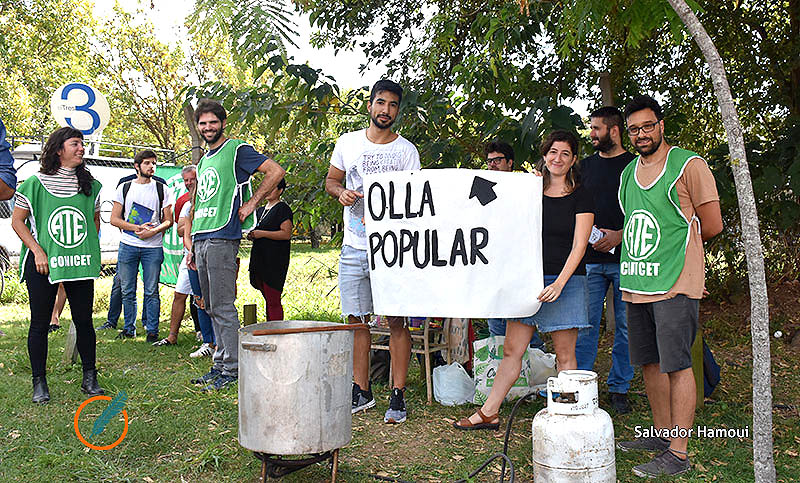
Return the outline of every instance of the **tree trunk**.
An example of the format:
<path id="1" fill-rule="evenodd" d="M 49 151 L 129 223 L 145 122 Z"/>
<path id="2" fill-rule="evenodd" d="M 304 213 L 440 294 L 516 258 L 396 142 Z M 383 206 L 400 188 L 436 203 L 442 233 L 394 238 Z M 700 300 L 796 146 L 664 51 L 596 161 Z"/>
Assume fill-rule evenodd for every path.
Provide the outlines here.
<path id="1" fill-rule="evenodd" d="M 197 165 L 203 154 L 202 145 L 203 140 L 201 136 L 194 121 L 194 109 L 188 102 L 184 104 L 183 111 L 184 118 L 187 124 L 192 142 L 192 150 L 191 154 L 192 164 Z"/>
<path id="2" fill-rule="evenodd" d="M 315 226 L 310 228 L 309 234 L 310 238 L 311 246 L 314 250 L 320 247 L 321 239 L 317 226 Z"/>
<path id="3" fill-rule="evenodd" d="M 730 151 L 731 165 L 737 193 L 748 272 L 751 300 L 751 329 L 753 360 L 753 448 L 755 481 L 759 483 L 777 481 L 773 455 L 771 371 L 768 304 L 763 252 L 760 238 L 758 218 L 746 154 L 742 130 L 722 60 L 711 39 L 694 13 L 684 0 L 668 0 L 693 37 L 709 65 L 712 81 L 725 128 Z"/>

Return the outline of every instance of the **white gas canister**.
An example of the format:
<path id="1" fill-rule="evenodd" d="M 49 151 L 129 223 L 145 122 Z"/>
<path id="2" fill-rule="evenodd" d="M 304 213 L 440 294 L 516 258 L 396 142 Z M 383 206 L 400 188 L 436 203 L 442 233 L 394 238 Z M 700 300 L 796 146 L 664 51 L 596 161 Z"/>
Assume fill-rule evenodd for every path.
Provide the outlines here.
<path id="1" fill-rule="evenodd" d="M 547 384 L 548 406 L 537 413 L 532 423 L 534 479 L 537 483 L 616 482 L 614 431 L 610 415 L 598 407 L 597 374 L 591 371 L 567 370 L 554 377 L 549 378 Z M 555 392 L 561 395 L 557 400 L 552 399 Z"/>

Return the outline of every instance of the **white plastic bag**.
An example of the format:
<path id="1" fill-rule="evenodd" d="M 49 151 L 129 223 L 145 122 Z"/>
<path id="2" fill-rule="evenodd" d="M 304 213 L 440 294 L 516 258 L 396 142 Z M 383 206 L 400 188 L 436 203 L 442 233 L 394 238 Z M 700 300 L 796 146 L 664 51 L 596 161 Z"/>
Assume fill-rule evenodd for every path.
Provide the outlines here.
<path id="1" fill-rule="evenodd" d="M 529 348 L 527 350 L 531 365 L 531 371 L 529 381 L 530 388 L 542 389 L 546 387 L 548 377 L 556 377 L 558 373 L 556 366 L 556 359 L 555 354 L 547 353 L 535 348 Z"/>
<path id="2" fill-rule="evenodd" d="M 475 390 L 474 383 L 472 379 L 458 361 L 449 365 L 439 366 L 433 369 L 434 396 L 437 402 L 447 406 L 461 405 L 472 401 Z"/>
<path id="3" fill-rule="evenodd" d="M 476 340 L 473 345 L 474 349 L 474 356 L 473 367 L 475 378 L 475 394 L 473 400 L 475 404 L 482 405 L 487 399 L 493 385 L 497 370 L 503 357 L 503 350 L 504 336 L 491 336 L 484 339 Z M 506 396 L 505 400 L 509 401 L 526 395 L 529 391 L 529 382 L 531 370 L 529 352 L 527 351 L 523 354 L 520 375 L 514 383 Z"/>

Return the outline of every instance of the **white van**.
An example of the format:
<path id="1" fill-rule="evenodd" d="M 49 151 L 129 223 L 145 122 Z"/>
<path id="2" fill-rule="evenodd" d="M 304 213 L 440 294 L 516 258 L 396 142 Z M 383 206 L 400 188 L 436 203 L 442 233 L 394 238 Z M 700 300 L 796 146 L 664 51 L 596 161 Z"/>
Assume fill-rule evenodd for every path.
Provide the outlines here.
<path id="1" fill-rule="evenodd" d="M 133 153 L 146 149 L 154 150 L 162 159 L 174 159 L 174 151 L 157 148 L 86 141 L 86 152 L 84 159 L 92 176 L 103 185 L 100 192 L 101 214 L 100 243 L 103 264 L 116 264 L 120 234 L 120 230 L 110 224 L 110 219 L 113 201 L 119 179 L 135 173 L 133 166 Z M 14 205 L 13 196 L 11 200 L 0 201 L 0 277 L 7 270 L 18 265 L 21 246 L 21 241 L 11 227 L 11 215 Z M 7 140 L 11 143 L 11 153 L 14 158 L 18 184 L 39 171 L 42 143 L 43 139 L 8 136 Z M 113 154 L 106 157 L 97 153 Z"/>

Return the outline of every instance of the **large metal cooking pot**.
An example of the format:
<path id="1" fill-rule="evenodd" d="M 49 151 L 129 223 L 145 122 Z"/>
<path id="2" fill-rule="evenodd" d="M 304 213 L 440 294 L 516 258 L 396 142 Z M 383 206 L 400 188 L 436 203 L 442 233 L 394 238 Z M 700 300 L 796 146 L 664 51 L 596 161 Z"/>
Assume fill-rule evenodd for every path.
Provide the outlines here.
<path id="1" fill-rule="evenodd" d="M 351 407 L 353 331 L 349 330 L 324 330 L 338 324 L 312 321 L 276 321 L 247 326 L 239 330 L 239 443 L 248 450 L 277 455 L 298 455 L 324 452 L 343 447 L 350 442 L 352 426 Z M 254 335 L 265 329 L 269 332 L 289 332 L 280 334 Z M 324 331 L 293 333 L 305 329 Z"/>

